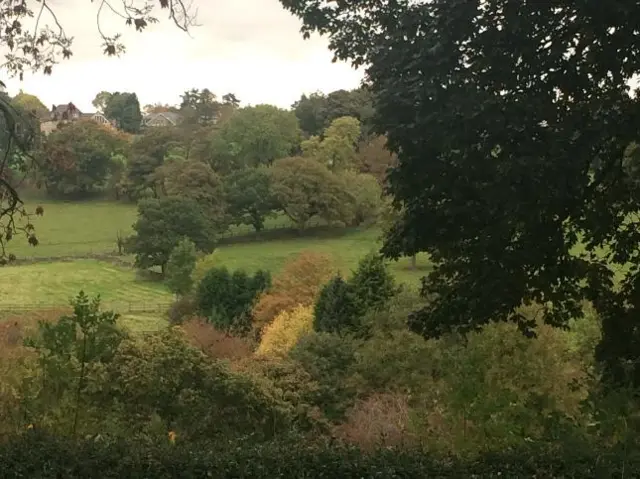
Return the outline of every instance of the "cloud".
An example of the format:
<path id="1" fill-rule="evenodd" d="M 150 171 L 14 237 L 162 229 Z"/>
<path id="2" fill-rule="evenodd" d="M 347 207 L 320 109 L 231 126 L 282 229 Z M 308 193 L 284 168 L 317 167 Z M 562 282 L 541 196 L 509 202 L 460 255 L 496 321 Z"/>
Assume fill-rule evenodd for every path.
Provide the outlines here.
<path id="1" fill-rule="evenodd" d="M 52 76 L 28 75 L 23 82 L 7 80 L 10 93 L 14 93 L 21 88 L 40 97 L 47 105 L 72 101 L 85 110 L 91 110 L 91 101 L 99 90 L 137 92 L 141 103 L 176 103 L 184 90 L 191 88 L 208 88 L 220 95 L 232 91 L 246 104 L 269 103 L 284 107 L 290 106 L 301 94 L 319 90 L 327 92 L 341 88 L 355 88 L 363 76 L 345 63 L 332 64 L 326 40 L 317 36 L 305 41 L 299 32 L 301 22 L 285 11 L 277 0 L 193 0 L 198 7 L 198 26 L 188 34 L 181 31 L 166 18 L 166 11 L 156 11 L 160 22 L 139 33 L 126 26 L 121 18 L 103 8 L 100 25 L 106 35 L 122 33 L 128 51 L 118 59 L 103 56 L 96 20 L 99 2 L 84 0 L 55 0 L 51 5 L 68 34 L 74 37 L 73 57 L 56 66 Z"/>

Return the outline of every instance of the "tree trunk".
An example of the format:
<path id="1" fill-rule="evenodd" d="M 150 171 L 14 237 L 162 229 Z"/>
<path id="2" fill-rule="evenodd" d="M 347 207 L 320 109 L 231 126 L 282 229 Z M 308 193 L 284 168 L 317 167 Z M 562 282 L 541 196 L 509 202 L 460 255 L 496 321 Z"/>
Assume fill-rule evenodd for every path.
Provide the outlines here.
<path id="1" fill-rule="evenodd" d="M 411 256 L 411 269 L 413 270 L 417 269 L 417 257 L 415 254 Z"/>

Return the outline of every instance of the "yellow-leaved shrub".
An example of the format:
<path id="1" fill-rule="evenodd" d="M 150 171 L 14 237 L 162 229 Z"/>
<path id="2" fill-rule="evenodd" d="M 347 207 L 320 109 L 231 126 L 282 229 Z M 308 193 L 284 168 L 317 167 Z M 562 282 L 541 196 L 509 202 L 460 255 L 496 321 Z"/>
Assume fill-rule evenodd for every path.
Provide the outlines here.
<path id="1" fill-rule="evenodd" d="M 322 287 L 334 274 L 333 263 L 330 255 L 311 251 L 304 251 L 285 265 L 281 272 L 274 277 L 271 288 L 260 297 L 254 309 L 254 328 L 260 331 L 274 320 L 277 315 L 284 311 L 290 311 L 299 305 L 308 306 L 313 305 Z"/>
<path id="2" fill-rule="evenodd" d="M 300 305 L 294 309 L 283 311 L 268 325 L 264 328 L 260 344 L 257 350 L 257 355 L 278 356 L 284 356 L 294 347 L 300 338 L 305 334 L 312 331 L 313 325 L 313 306 L 309 305 L 306 306 Z"/>

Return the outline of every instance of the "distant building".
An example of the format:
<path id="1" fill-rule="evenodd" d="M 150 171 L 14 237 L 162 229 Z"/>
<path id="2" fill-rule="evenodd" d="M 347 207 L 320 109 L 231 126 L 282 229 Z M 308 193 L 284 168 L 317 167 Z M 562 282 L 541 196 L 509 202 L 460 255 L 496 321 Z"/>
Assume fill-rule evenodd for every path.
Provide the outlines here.
<path id="1" fill-rule="evenodd" d="M 148 114 L 143 117 L 142 126 L 145 127 L 164 127 L 175 126 L 181 122 L 182 118 L 179 113 L 169 111 L 167 112 L 161 112 Z"/>
<path id="2" fill-rule="evenodd" d="M 72 103 L 57 105 L 53 105 L 48 117 L 48 118 L 41 120 L 41 132 L 46 136 L 56 129 L 60 123 L 65 123 L 84 120 L 93 121 L 100 124 L 111 127 L 115 127 L 115 122 L 108 120 L 105 116 L 100 113 L 83 113 Z"/>

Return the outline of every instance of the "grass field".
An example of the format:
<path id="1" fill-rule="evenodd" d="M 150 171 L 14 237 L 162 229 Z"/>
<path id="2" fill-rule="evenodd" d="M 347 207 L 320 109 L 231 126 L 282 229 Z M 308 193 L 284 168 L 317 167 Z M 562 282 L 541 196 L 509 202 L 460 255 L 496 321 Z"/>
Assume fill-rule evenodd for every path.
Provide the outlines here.
<path id="1" fill-rule="evenodd" d="M 81 290 L 91 296 L 100 295 L 104 305 L 126 314 L 131 310 L 152 309 L 159 305 L 165 305 L 172 300 L 172 296 L 163 284 L 140 280 L 134 270 L 92 260 L 83 259 L 70 262 L 39 263 L 26 265 L 5 267 L 0 270 L 0 309 L 7 309 L 21 305 L 27 309 L 42 309 L 48 307 L 68 304 L 70 298 L 74 296 Z"/>
<path id="2" fill-rule="evenodd" d="M 116 233 L 129 234 L 136 217 L 135 205 L 104 201 L 78 202 L 32 202 L 28 204 L 32 209 L 40 203 L 45 212 L 43 217 L 35 217 L 33 221 L 40 243 L 37 247 L 30 247 L 22 237 L 10 241 L 8 250 L 20 258 L 79 258 L 72 261 L 50 261 L 0 268 L 0 311 L 20 307 L 24 310 L 37 310 L 67 305 L 70 298 L 82 290 L 91 295 L 100 294 L 105 307 L 124 314 L 123 321 L 134 329 L 152 329 L 164 321 L 160 305 L 167 305 L 173 297 L 162 284 L 140 279 L 133 269 L 81 257 L 93 254 L 106 254 L 116 252 Z M 379 246 L 381 233 L 375 229 L 346 231 L 341 234 L 258 241 L 221 245 L 209 259 L 208 264 L 250 271 L 265 269 L 275 275 L 286 262 L 305 250 L 329 253 L 333 258 L 337 270 L 347 276 L 362 257 Z M 392 264 L 391 268 L 399 281 L 417 286 L 420 278 L 429 270 L 429 261 L 424 257 L 418 257 L 418 269 L 411 271 L 409 258 Z M 273 228 L 287 223 L 286 218 L 275 218 L 267 226 Z M 246 233 L 247 229 L 239 228 L 234 233 Z M 129 257 L 120 257 L 125 261 L 133 259 Z"/>

